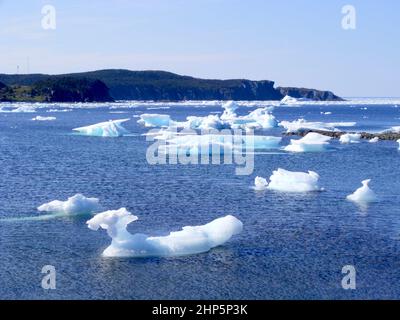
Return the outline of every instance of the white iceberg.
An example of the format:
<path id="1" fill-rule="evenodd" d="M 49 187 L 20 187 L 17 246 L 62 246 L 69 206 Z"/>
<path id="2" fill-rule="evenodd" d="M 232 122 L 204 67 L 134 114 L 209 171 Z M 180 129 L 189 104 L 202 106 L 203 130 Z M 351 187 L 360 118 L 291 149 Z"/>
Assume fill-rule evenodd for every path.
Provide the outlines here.
<path id="1" fill-rule="evenodd" d="M 277 127 L 278 123 L 275 117 L 271 113 L 271 107 L 266 107 L 264 108 L 260 108 L 256 109 L 245 116 L 239 117 L 232 119 L 231 124 L 232 122 L 232 128 L 253 129 L 269 129 Z"/>
<path id="2" fill-rule="evenodd" d="M 221 115 L 221 119 L 224 120 L 231 120 L 236 118 L 237 116 L 235 112 L 238 108 L 239 106 L 234 101 L 230 101 L 222 105 L 222 107 L 224 110 L 223 114 Z"/>
<path id="3" fill-rule="evenodd" d="M 318 152 L 325 151 L 329 144 L 329 140 L 331 140 L 331 137 L 312 132 L 311 132 L 299 140 L 295 140 L 291 139 L 291 144 L 284 148 L 285 151 L 294 152 Z"/>
<path id="4" fill-rule="evenodd" d="M 89 228 L 96 231 L 100 228 L 107 230 L 108 235 L 112 238 L 111 244 L 103 251 L 103 256 L 110 257 L 166 257 L 188 255 L 206 252 L 213 248 L 221 245 L 228 241 L 233 236 L 240 233 L 243 227 L 242 222 L 233 216 L 229 215 L 215 220 L 207 224 L 200 226 L 189 226 L 183 227 L 181 231 L 173 232 L 166 236 L 150 237 L 144 234 L 132 234 L 126 230 L 128 224 L 139 219 L 138 217 L 132 214 L 124 208 L 117 210 L 111 210 L 100 213 L 95 216 L 87 222 Z"/>
<path id="5" fill-rule="evenodd" d="M 345 134 L 341 135 L 340 140 L 339 138 L 340 143 L 345 144 L 355 143 L 359 143 L 361 138 L 361 134 L 355 133 L 356 134 L 347 133 L 349 134 Z"/>
<path id="6" fill-rule="evenodd" d="M 362 187 L 358 188 L 353 194 L 347 196 L 347 200 L 349 200 L 358 203 L 362 205 L 365 205 L 372 202 L 376 202 L 377 201 L 377 197 L 375 193 L 370 189 L 368 185 L 371 180 L 367 178 L 367 180 L 362 181 Z"/>
<path id="7" fill-rule="evenodd" d="M 369 143 L 375 143 L 379 142 L 379 137 L 375 137 L 371 139 L 370 138 Z"/>
<path id="8" fill-rule="evenodd" d="M 310 130 L 331 131 L 337 131 L 339 130 L 335 127 L 351 127 L 356 125 L 356 122 L 336 122 L 331 123 L 317 122 L 313 122 L 307 121 L 304 119 L 297 119 L 299 120 L 291 121 L 281 121 L 278 126 L 284 127 L 287 131 L 288 133 L 300 131 L 298 130 Z"/>
<path id="9" fill-rule="evenodd" d="M 300 172 L 296 172 L 288 171 L 280 168 L 277 170 L 275 170 L 270 178 L 270 182 L 267 188 L 273 190 L 283 192 L 294 192 L 299 193 L 315 191 L 322 191 L 323 189 L 318 186 L 319 175 L 313 171 L 308 171 L 308 173 Z"/>
<path id="10" fill-rule="evenodd" d="M 77 194 L 71 197 L 70 197 L 65 201 L 55 200 L 48 203 L 43 204 L 37 208 L 38 211 L 56 213 L 68 215 L 73 215 L 90 214 L 99 210 L 100 209 L 99 200 L 98 198 L 88 198 L 81 194 Z"/>
<path id="11" fill-rule="evenodd" d="M 52 116 L 47 117 L 43 116 L 37 116 L 33 118 L 30 120 L 35 121 L 52 121 L 56 120 L 56 117 L 50 117 Z"/>
<path id="12" fill-rule="evenodd" d="M 118 120 L 111 120 L 88 126 L 76 128 L 72 129 L 78 132 L 83 135 L 91 136 L 106 137 L 119 137 L 129 133 L 129 131 L 124 128 L 121 124 L 124 122 L 131 120 L 129 119 L 122 119 Z"/>
<path id="13" fill-rule="evenodd" d="M 159 151 L 166 153 L 175 152 L 173 153 L 191 155 L 221 153 L 222 154 L 226 152 L 245 151 L 271 149 L 278 149 L 281 141 L 282 137 L 268 136 L 246 135 L 237 136 L 218 134 L 192 135 L 177 135 L 166 131 L 161 135 L 155 136 L 155 139 L 161 140 L 165 140 L 165 145 L 160 145 Z"/>
<path id="14" fill-rule="evenodd" d="M 257 176 L 255 179 L 255 181 L 254 190 L 258 191 L 262 191 L 267 189 L 268 185 L 268 183 L 266 179 L 262 177 Z"/>
<path id="15" fill-rule="evenodd" d="M 288 95 L 286 95 L 280 102 L 281 105 L 290 105 L 297 104 L 303 102 L 310 101 L 309 99 L 303 98 L 295 98 Z"/>
<path id="16" fill-rule="evenodd" d="M 140 116 L 140 120 L 136 121 L 139 123 L 145 126 L 146 127 L 169 127 L 172 122 L 172 121 L 169 115 L 163 114 L 141 114 Z"/>

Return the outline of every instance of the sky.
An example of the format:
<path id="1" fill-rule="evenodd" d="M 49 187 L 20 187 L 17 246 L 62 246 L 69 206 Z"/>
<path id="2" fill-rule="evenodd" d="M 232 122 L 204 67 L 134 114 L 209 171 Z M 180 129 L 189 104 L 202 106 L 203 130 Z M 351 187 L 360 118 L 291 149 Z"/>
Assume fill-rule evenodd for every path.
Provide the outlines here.
<path id="1" fill-rule="evenodd" d="M 279 86 L 294 86 L 330 90 L 343 97 L 400 97 L 400 0 L 330 0 L 326 1 L 308 0 L 49 0 L 0 0 L 0 73 L 44 73 L 55 74 L 115 68 L 135 70 L 163 70 L 202 78 L 221 79 L 243 78 L 255 80 L 274 80 Z M 342 22 L 344 16 L 341 9 L 346 5 L 352 5 L 355 10 L 355 29 L 343 29 Z M 55 8 L 55 29 L 43 28 L 42 21 L 50 16 L 41 10 L 46 4 Z"/>

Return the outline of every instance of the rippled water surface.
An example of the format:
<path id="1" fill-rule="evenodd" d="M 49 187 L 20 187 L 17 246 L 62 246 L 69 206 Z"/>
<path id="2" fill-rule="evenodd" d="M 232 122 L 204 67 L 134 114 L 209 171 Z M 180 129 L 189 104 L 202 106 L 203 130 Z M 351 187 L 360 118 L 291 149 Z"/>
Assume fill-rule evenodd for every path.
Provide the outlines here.
<path id="1" fill-rule="evenodd" d="M 43 106 L 34 113 L 0 113 L 0 299 L 289 299 L 400 298 L 400 152 L 395 141 L 382 141 L 376 144 L 364 143 L 344 146 L 333 140 L 331 152 L 319 153 L 291 154 L 282 151 L 256 154 L 254 174 L 248 176 L 236 176 L 234 165 L 147 165 L 145 154 L 148 143 L 142 135 L 147 130 L 136 123 L 138 115 L 144 112 L 170 114 L 173 119 L 182 120 L 191 115 L 204 116 L 221 110 L 220 106 L 172 105 L 167 109 L 154 109 L 160 106 L 138 105 L 129 109 L 122 103 L 110 107 L 106 105 L 88 108 L 83 105 L 68 112 L 47 112 L 64 106 Z M 125 207 L 140 218 L 129 226 L 129 231 L 157 235 L 163 235 L 187 225 L 203 224 L 223 215 L 233 214 L 244 223 L 244 231 L 224 245 L 202 254 L 175 258 L 102 258 L 101 253 L 110 241 L 105 231 L 93 232 L 84 224 L 89 217 L 67 217 L 40 221 L 22 218 L 40 215 L 35 208 L 41 204 L 56 199 L 63 200 L 77 193 L 99 198 L 104 210 Z M 376 132 L 400 124 L 400 109 L 395 104 L 369 105 L 348 103 L 344 105 L 306 105 L 295 107 L 277 107 L 273 112 L 278 120 L 293 120 L 303 117 L 310 121 L 355 121 L 358 125 L 347 130 Z M 267 177 L 278 167 L 295 171 L 318 171 L 324 192 L 301 195 L 272 192 L 256 192 L 251 188 L 257 175 Z M 87 137 L 72 134 L 72 128 L 123 117 L 132 119 L 123 125 L 132 132 L 131 136 L 116 138 Z M 360 181 L 371 178 L 371 188 L 378 194 L 380 201 L 365 209 L 345 200 L 346 196 L 360 186 Z M 357 290 L 346 291 L 341 288 L 341 270 L 344 265 L 355 265 L 357 272 Z M 42 266 L 55 265 L 57 272 L 57 289 L 46 291 L 41 288 Z M 58 117 L 56 121 L 30 121 L 37 115 Z M 255 108 L 242 106 L 238 111 L 241 115 Z M 289 143 L 286 137 L 281 145 Z"/>

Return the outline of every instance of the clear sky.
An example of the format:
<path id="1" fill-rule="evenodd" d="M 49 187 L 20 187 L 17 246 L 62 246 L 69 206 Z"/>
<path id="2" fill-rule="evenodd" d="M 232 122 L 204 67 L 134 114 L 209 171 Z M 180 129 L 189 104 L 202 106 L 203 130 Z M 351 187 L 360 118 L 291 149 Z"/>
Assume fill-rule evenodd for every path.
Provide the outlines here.
<path id="1" fill-rule="evenodd" d="M 229 78 L 270 79 L 283 86 L 299 86 L 331 90 L 342 96 L 400 96 L 400 0 L 394 0 L 167 0 L 0 0 L 0 73 L 16 73 L 18 64 L 20 73 L 61 73 L 113 68 L 122 68 L 134 70 L 164 70 L 197 77 L 225 79 Z M 47 4 L 53 5 L 56 10 L 56 30 L 46 30 L 42 28 L 42 7 Z M 352 4 L 356 10 L 356 29 L 346 30 L 342 29 L 342 6 Z"/>

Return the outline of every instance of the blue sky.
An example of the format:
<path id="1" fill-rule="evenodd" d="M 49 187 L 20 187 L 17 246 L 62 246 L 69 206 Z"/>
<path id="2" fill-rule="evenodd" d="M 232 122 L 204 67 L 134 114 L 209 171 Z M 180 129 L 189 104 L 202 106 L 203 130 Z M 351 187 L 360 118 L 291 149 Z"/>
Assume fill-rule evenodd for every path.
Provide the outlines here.
<path id="1" fill-rule="evenodd" d="M 398 77 L 400 73 L 400 0 L 332 0 L 326 1 L 306 0 L 99 0 L 0 0 L 0 73 L 15 73 L 19 64 L 21 73 L 27 73 L 27 61 L 29 56 L 29 71 L 53 74 L 111 68 L 124 68 L 134 70 L 164 70 L 197 77 L 225 79 L 229 78 L 270 79 L 283 86 L 300 86 L 331 90 L 342 96 L 400 96 L 400 87 Z M 41 10 L 45 4 L 54 5 L 57 25 L 56 30 L 44 30 L 41 26 L 42 15 Z M 341 25 L 342 17 L 342 7 L 349 4 L 356 8 L 356 30 L 344 30 Z"/>

